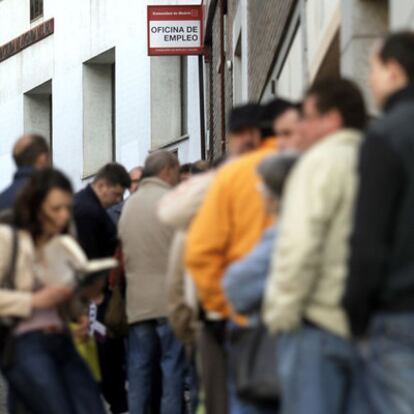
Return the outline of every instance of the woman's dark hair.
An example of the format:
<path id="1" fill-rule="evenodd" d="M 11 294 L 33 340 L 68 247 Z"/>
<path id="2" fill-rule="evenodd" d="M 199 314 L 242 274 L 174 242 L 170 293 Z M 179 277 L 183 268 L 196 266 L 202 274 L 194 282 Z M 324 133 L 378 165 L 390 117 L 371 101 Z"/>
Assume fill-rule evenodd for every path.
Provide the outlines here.
<path id="1" fill-rule="evenodd" d="M 22 190 L 16 201 L 14 208 L 14 222 L 17 228 L 28 231 L 35 241 L 42 233 L 42 225 L 40 219 L 40 214 L 43 203 L 51 190 L 58 189 L 73 195 L 73 190 L 72 185 L 68 178 L 61 172 L 55 169 L 48 168 L 34 173 Z"/>

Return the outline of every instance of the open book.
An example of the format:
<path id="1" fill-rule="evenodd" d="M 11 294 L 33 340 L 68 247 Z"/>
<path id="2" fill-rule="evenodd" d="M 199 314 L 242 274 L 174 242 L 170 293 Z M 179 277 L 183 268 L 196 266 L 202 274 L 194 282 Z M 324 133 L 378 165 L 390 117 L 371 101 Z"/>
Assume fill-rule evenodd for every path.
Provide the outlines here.
<path id="1" fill-rule="evenodd" d="M 44 248 L 44 256 L 47 267 L 47 271 L 42 273 L 42 282 L 45 284 L 61 284 L 71 286 L 89 284 L 98 277 L 104 277 L 108 274 L 109 270 L 118 266 L 118 261 L 113 258 L 108 258 L 89 260 L 80 246 L 74 238 L 68 235 L 61 235 L 53 238 Z"/>

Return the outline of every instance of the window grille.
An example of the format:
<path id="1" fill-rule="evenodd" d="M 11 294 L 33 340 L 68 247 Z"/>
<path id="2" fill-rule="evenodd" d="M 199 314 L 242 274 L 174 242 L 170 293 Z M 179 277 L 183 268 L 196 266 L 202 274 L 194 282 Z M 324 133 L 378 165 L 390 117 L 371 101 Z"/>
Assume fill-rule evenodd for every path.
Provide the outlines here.
<path id="1" fill-rule="evenodd" d="M 30 20 L 32 21 L 43 15 L 43 0 L 30 0 Z"/>

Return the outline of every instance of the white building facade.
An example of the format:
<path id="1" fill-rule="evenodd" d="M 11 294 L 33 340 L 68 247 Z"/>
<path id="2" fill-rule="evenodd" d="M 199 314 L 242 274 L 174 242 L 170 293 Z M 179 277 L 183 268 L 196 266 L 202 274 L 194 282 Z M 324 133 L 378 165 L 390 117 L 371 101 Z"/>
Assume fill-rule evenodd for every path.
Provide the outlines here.
<path id="1" fill-rule="evenodd" d="M 198 56 L 178 57 L 147 57 L 147 4 L 191 4 L 193 1 L 97 0 L 0 0 L 0 49 L 19 37 L 20 45 L 31 44 L 14 53 L 12 46 L 0 53 L 0 190 L 9 183 L 15 168 L 11 156 L 11 149 L 16 138 L 24 132 L 40 133 L 48 138 L 52 149 L 54 165 L 67 173 L 78 190 L 104 163 L 117 160 L 128 168 L 142 164 L 150 151 L 163 148 L 176 152 L 181 162 L 191 162 L 201 159 Z M 34 34 L 29 30 L 42 26 L 47 35 L 32 44 Z"/>
<path id="2" fill-rule="evenodd" d="M 292 13 L 286 23 L 285 34 L 280 49 L 262 96 L 263 102 L 276 96 L 282 96 L 297 100 L 301 99 L 305 90 L 316 80 L 328 77 L 343 76 L 354 80 L 363 90 L 371 114 L 377 113 L 369 88 L 369 61 L 374 45 L 387 33 L 398 30 L 414 29 L 414 0 L 299 0 L 293 3 Z"/>

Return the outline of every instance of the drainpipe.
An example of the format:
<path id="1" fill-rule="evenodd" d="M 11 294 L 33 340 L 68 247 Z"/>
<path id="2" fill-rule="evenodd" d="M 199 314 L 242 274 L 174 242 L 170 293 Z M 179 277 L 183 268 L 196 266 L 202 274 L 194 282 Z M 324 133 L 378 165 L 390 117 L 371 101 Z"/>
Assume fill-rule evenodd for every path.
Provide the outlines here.
<path id="1" fill-rule="evenodd" d="M 204 86 L 203 63 L 203 55 L 199 55 L 198 58 L 199 85 L 200 117 L 200 137 L 201 141 L 200 145 L 201 151 L 201 159 L 204 160 L 206 159 L 206 151 L 205 120 L 205 115 L 204 92 Z"/>
<path id="2" fill-rule="evenodd" d="M 209 68 L 210 66 L 209 73 L 209 128 L 210 132 L 209 139 L 209 160 L 213 162 L 215 154 L 213 128 L 214 124 L 213 119 L 214 104 L 213 97 L 214 99 L 213 92 L 213 83 L 214 79 L 213 74 L 214 72 L 212 66 L 212 55 L 211 57 L 212 51 L 210 47 L 206 51 L 206 57 L 209 61 Z"/>
<path id="3" fill-rule="evenodd" d="M 225 113 L 225 65 L 224 30 L 224 0 L 219 0 L 220 24 L 220 68 L 221 100 L 220 104 L 221 108 L 221 150 L 224 154 L 226 150 L 226 127 L 225 122 L 226 120 Z"/>

